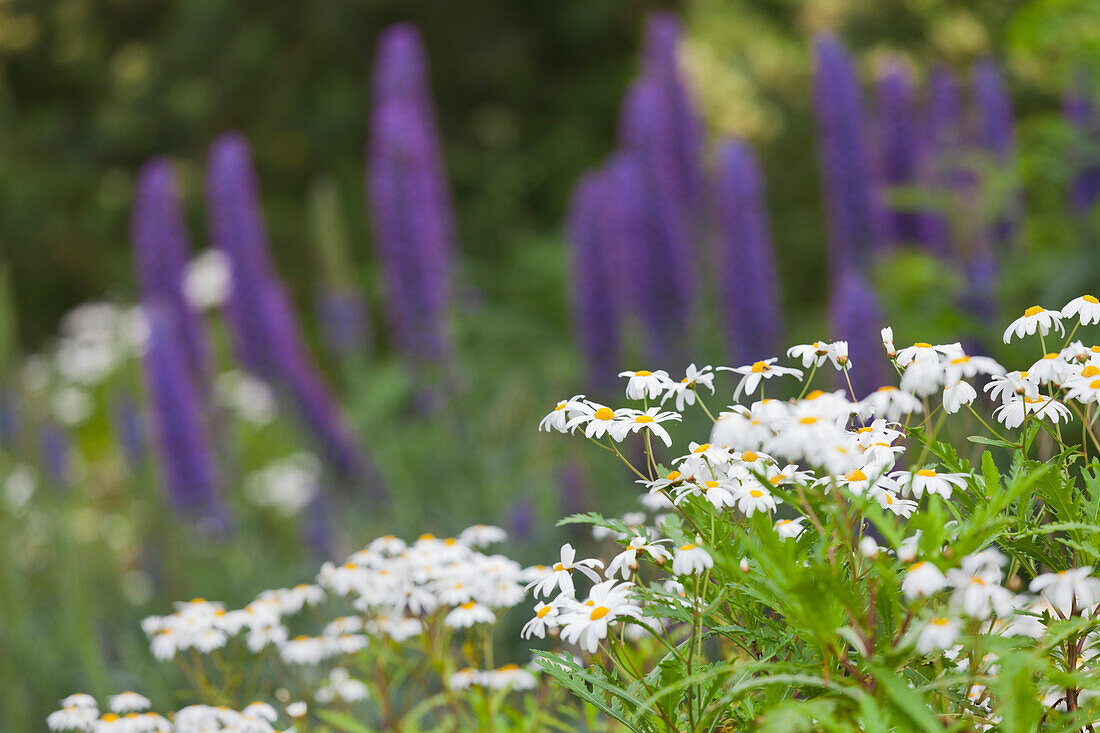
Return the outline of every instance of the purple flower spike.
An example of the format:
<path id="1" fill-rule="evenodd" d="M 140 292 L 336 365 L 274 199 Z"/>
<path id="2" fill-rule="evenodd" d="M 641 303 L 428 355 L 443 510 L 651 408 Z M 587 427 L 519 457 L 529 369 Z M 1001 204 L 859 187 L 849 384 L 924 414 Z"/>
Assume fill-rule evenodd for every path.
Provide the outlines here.
<path id="1" fill-rule="evenodd" d="M 379 497 L 384 493 L 378 476 L 350 427 L 345 421 L 315 362 L 305 345 L 289 300 L 273 268 L 260 204 L 258 187 L 246 141 L 239 134 L 231 133 L 221 137 L 212 148 L 208 178 L 208 193 L 213 244 L 227 255 L 231 265 L 232 287 L 227 312 L 240 358 L 251 371 L 281 388 L 295 404 L 302 422 L 318 443 L 329 462 L 344 478 L 358 484 L 366 484 L 367 490 Z"/>
<path id="2" fill-rule="evenodd" d="M 907 68 L 899 63 L 892 63 L 879 79 L 877 86 L 879 162 L 882 182 L 887 188 L 887 199 L 891 188 L 914 187 L 918 181 L 918 170 L 923 153 L 921 136 L 918 134 L 913 84 Z M 911 207 L 897 207 L 888 203 L 884 221 L 887 238 L 893 244 L 914 243 L 920 240 L 920 215 Z"/>
<path id="3" fill-rule="evenodd" d="M 187 366 L 178 324 L 169 310 L 154 304 L 147 308 L 149 339 L 144 357 L 144 367 L 152 424 L 159 449 L 159 464 L 169 497 L 177 508 L 197 519 L 206 517 L 221 518 L 226 514 L 219 495 L 220 479 L 202 406 L 203 402 Z"/>
<path id="4" fill-rule="evenodd" d="M 1013 153 L 1015 145 L 1014 116 L 1012 104 L 1000 67 L 993 59 L 987 58 L 978 62 L 972 70 L 972 87 L 974 101 L 977 143 L 982 148 L 997 158 L 999 162 L 1006 162 Z"/>
<path id="5" fill-rule="evenodd" d="M 1100 123 L 1091 91 L 1089 74 L 1082 72 L 1076 75 L 1064 98 L 1063 109 L 1067 121 L 1077 135 L 1073 160 L 1079 161 L 1077 171 L 1070 184 L 1069 199 L 1071 205 L 1078 213 L 1086 213 L 1100 198 Z"/>
<path id="6" fill-rule="evenodd" d="M 885 357 L 880 338 L 880 331 L 884 323 L 877 296 L 870 284 L 854 271 L 848 271 L 837 278 L 830 305 L 830 314 L 834 339 L 847 341 L 851 363 L 849 376 L 856 399 L 862 399 L 875 390 L 886 384 L 887 373 Z"/>
<path id="7" fill-rule="evenodd" d="M 231 267 L 232 288 L 226 307 L 227 317 L 232 329 L 238 357 L 252 372 L 273 381 L 277 375 L 277 356 L 273 349 L 267 323 L 268 315 L 264 306 L 266 285 L 275 275 L 269 252 L 268 237 L 261 210 L 258 182 L 253 168 L 248 143 L 240 133 L 226 133 L 215 142 L 210 152 L 207 182 L 208 211 L 212 244 L 226 255 Z"/>
<path id="8" fill-rule="evenodd" d="M 178 324 L 192 375 L 201 386 L 206 380 L 208 361 L 205 327 L 198 314 L 185 300 L 181 285 L 191 249 L 172 164 L 167 158 L 156 158 L 145 164 L 138 174 L 131 223 L 135 268 L 142 302 L 158 303 L 170 311 Z"/>
<path id="9" fill-rule="evenodd" d="M 66 430 L 52 422 L 47 422 L 41 426 L 39 435 L 40 439 L 40 456 L 46 475 L 50 481 L 59 486 L 68 486 L 73 478 L 72 463 L 72 450 L 71 437 Z"/>
<path id="10" fill-rule="evenodd" d="M 383 269 L 388 322 L 396 346 L 417 361 L 443 363 L 452 349 L 446 326 L 451 297 L 450 273 L 454 256 L 454 216 L 428 89 L 423 51 L 415 27 L 400 25 L 389 29 L 381 37 L 373 80 L 374 100 L 368 149 L 368 199 L 374 236 Z"/>
<path id="11" fill-rule="evenodd" d="M 614 192 L 604 172 L 594 172 L 582 177 L 575 188 L 569 207 L 566 225 L 571 254 L 572 311 L 576 338 L 589 370 L 589 381 L 600 391 L 611 392 L 619 364 L 620 330 L 620 305 L 615 286 L 618 272 L 615 267 L 611 226 L 615 221 L 608 215 L 610 202 Z"/>
<path id="12" fill-rule="evenodd" d="M 684 350 L 689 334 L 694 298 L 694 275 L 688 229 L 688 213 L 679 202 L 672 177 L 666 173 L 674 168 L 674 152 L 667 142 L 670 138 L 669 119 L 658 85 L 647 79 L 635 84 L 624 103 L 623 127 L 632 143 L 624 152 L 633 162 L 620 164 L 615 187 L 639 225 L 639 238 L 635 240 L 629 257 L 638 300 L 634 304 L 644 327 L 646 358 L 656 363 L 666 363 Z"/>
<path id="13" fill-rule="evenodd" d="M 322 334 L 325 344 L 331 353 L 341 357 L 363 353 L 368 349 L 370 338 L 370 320 L 366 300 L 356 292 L 348 290 L 340 291 L 325 290 L 317 295 L 316 306 Z"/>
<path id="14" fill-rule="evenodd" d="M 743 142 L 730 139 L 719 146 L 715 202 L 720 230 L 719 258 L 719 288 L 728 343 L 735 363 L 750 363 L 774 355 L 781 345 L 782 329 L 774 251 L 771 240 L 761 173 L 753 151 Z"/>
<path id="15" fill-rule="evenodd" d="M 642 53 L 642 75 L 659 89 L 661 106 L 668 118 L 668 138 L 665 142 L 670 150 L 669 157 L 674 166 L 664 173 L 669 177 L 680 203 L 689 211 L 697 210 L 703 199 L 704 179 L 702 161 L 704 137 L 702 120 L 680 68 L 679 53 L 682 34 L 679 19 L 670 12 L 656 12 L 649 17 Z"/>
<path id="16" fill-rule="evenodd" d="M 943 66 L 935 66 L 930 74 L 927 100 L 923 116 L 923 129 L 926 151 L 921 162 L 920 178 L 926 189 L 941 196 L 961 187 L 965 179 L 963 172 L 955 168 L 962 142 L 961 104 L 958 83 L 950 69 Z M 930 253 L 947 258 L 952 252 L 952 234 L 948 210 L 941 209 L 921 215 L 920 221 L 921 241 Z M 951 196 L 944 196 L 945 200 L 951 200 Z"/>
<path id="17" fill-rule="evenodd" d="M 814 76 L 815 103 L 818 129 L 818 145 L 829 226 L 829 260 L 831 269 L 835 274 L 857 266 L 864 267 L 877 246 L 878 236 L 871 176 L 859 82 L 855 67 L 838 41 L 830 35 L 817 36 L 814 44 L 816 61 Z"/>
<path id="18" fill-rule="evenodd" d="M 327 464 L 333 466 L 340 475 L 362 485 L 377 501 L 386 497 L 379 474 L 359 444 L 358 438 L 343 416 L 338 404 L 311 355 L 302 342 L 293 309 L 280 283 L 273 281 L 267 287 L 264 300 L 269 320 L 269 336 L 274 349 L 279 356 L 278 384 L 283 387 L 296 407 L 301 421 L 315 439 Z"/>

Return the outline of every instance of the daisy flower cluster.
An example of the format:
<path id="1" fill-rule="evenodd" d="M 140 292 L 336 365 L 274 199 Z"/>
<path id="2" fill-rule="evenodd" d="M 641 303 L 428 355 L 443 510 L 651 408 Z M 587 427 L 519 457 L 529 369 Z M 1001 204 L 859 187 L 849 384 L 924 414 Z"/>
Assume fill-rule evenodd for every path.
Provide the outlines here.
<path id="1" fill-rule="evenodd" d="M 200 598 L 178 603 L 171 614 L 144 618 L 142 625 L 156 659 L 176 661 L 201 694 L 215 688 L 226 700 L 245 692 L 234 669 L 259 670 L 270 657 L 274 669 L 287 672 L 276 693 L 286 717 L 299 726 L 313 708 L 378 703 L 384 725 L 397 724 L 387 680 L 405 678 L 418 660 L 424 699 L 441 686 L 454 695 L 461 693 L 502 695 L 535 689 L 539 680 L 528 664 L 493 665 L 491 634 L 501 614 L 524 600 L 524 585 L 544 576 L 545 568 L 527 568 L 501 554 L 490 554 L 486 549 L 507 539 L 505 531 L 496 526 L 474 525 L 452 538 L 425 534 L 410 543 L 393 535 L 380 536 L 339 564 L 324 563 L 314 583 L 264 591 L 241 609 Z M 72 695 L 47 721 L 51 730 L 132 733 L 151 731 L 231 731 L 257 733 L 274 730 L 279 714 L 267 703 L 253 703 L 239 710 L 195 704 L 167 716 L 145 713 L 150 701 L 135 693 L 126 693 L 110 698 L 110 711 L 101 715 L 95 700 L 86 695 Z M 437 673 L 435 679 L 423 676 L 424 663 Z M 297 633 L 311 627 L 315 633 Z"/>
<path id="2" fill-rule="evenodd" d="M 821 341 L 794 346 L 786 353 L 798 366 L 782 366 L 775 357 L 738 367 L 691 366 L 680 381 L 663 370 L 623 371 L 626 399 L 642 405 L 604 405 L 580 395 L 560 401 L 539 428 L 586 437 L 622 462 L 640 487 L 643 509 L 612 520 L 594 513 L 567 520 L 592 523 L 594 539 L 613 542 L 614 550 L 580 559 L 571 544 L 562 547 L 560 559 L 527 585 L 537 602 L 522 634 L 527 638 L 555 636 L 592 656 L 589 664 L 606 669 L 590 678 L 580 667 L 543 660 L 544 669 L 578 694 L 610 667 L 626 691 L 651 679 L 657 668 L 620 663 L 624 650 L 653 643 L 651 665 L 676 663 L 685 676 L 722 660 L 773 661 L 812 660 L 805 672 L 835 664 L 834 676 L 864 690 L 879 690 L 882 671 L 871 660 L 909 655 L 908 668 L 927 682 L 954 673 L 961 707 L 954 713 L 984 731 L 1005 720 L 1006 692 L 991 682 L 1019 649 L 1048 650 L 1034 671 L 1034 705 L 1069 714 L 1095 704 L 1082 720 L 1100 721 L 1100 704 L 1080 681 L 1055 683 L 1048 670 L 1083 675 L 1096 655 L 1100 582 L 1092 573 L 1100 548 L 1090 537 L 1100 518 L 1094 500 L 1069 465 L 1100 451 L 1092 425 L 1092 404 L 1100 400 L 1100 348 L 1074 339 L 1080 327 L 1100 323 L 1100 303 L 1084 295 L 1058 311 L 1032 307 L 1005 332 L 1005 341 L 1037 335 L 1042 356 L 1026 370 L 1009 371 L 993 358 L 968 353 L 960 343 L 895 345 L 891 327 L 881 329 L 884 352 L 899 380 L 864 396 L 852 393 L 847 344 Z M 653 712 L 665 725 L 697 729 L 702 715 L 712 714 L 711 725 L 747 724 L 728 710 L 703 711 L 689 702 L 700 686 L 676 712 Z M 983 455 L 981 471 L 971 468 L 972 442 L 953 449 L 947 416 L 981 433 L 974 441 L 1009 452 L 1007 476 L 991 452 Z M 670 427 L 704 415 L 711 421 L 708 437 L 676 452 Z M 733 375 L 732 402 L 714 411 L 704 403 L 722 392 L 715 378 L 724 371 Z M 926 689 L 917 696 L 931 710 L 952 709 L 951 695 Z M 812 379 L 820 369 L 834 373 L 836 388 L 813 388 Z M 1073 420 L 1079 421 L 1080 440 L 1071 439 Z"/>

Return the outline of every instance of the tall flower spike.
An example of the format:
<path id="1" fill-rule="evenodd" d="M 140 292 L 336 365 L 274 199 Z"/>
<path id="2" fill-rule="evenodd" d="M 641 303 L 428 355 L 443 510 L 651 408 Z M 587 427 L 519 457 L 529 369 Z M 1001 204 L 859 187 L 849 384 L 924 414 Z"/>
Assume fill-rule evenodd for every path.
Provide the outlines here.
<path id="1" fill-rule="evenodd" d="M 770 235 L 761 173 L 753 151 L 743 141 L 729 140 L 719 146 L 715 202 L 720 230 L 719 258 L 719 289 L 728 344 L 735 363 L 752 363 L 776 353 L 780 346 L 782 330 L 774 252 Z"/>
<path id="2" fill-rule="evenodd" d="M 958 83 L 950 69 L 941 65 L 933 68 L 930 74 L 922 128 L 925 152 L 920 162 L 920 174 L 922 185 L 936 195 L 936 200 L 940 203 L 935 210 L 922 214 L 920 219 L 921 241 L 930 252 L 941 257 L 947 257 L 952 253 L 951 207 L 956 198 L 950 194 L 964 184 L 965 175 L 956 167 L 961 145 L 961 107 Z"/>
<path id="3" fill-rule="evenodd" d="M 818 35 L 814 44 L 816 63 L 814 74 L 814 92 L 818 131 L 818 146 L 829 225 L 829 260 L 831 270 L 835 273 L 866 264 L 878 241 L 871 173 L 859 83 L 855 67 L 840 43 L 830 35 Z"/>
<path id="4" fill-rule="evenodd" d="M 608 236 L 610 228 L 607 214 L 610 192 L 605 173 L 597 171 L 585 175 L 577 184 L 570 202 L 566 223 L 571 254 L 572 308 L 575 334 L 589 370 L 590 380 L 595 380 L 600 391 L 609 392 L 615 384 L 607 378 L 617 371 L 619 356 L 619 318 L 621 307 L 612 284 L 617 275 L 613 269 L 612 246 Z"/>
<path id="5" fill-rule="evenodd" d="M 450 271 L 454 248 L 453 213 L 428 94 L 423 54 L 416 29 L 402 25 L 390 29 L 381 37 L 374 77 L 374 101 L 368 150 L 368 199 L 375 242 L 381 259 L 388 321 L 395 346 L 417 361 L 443 363 L 452 349 L 446 326 L 450 300 Z"/>
<path id="6" fill-rule="evenodd" d="M 884 322 L 876 293 L 861 275 L 853 271 L 847 271 L 837 278 L 830 305 L 830 314 L 834 339 L 847 341 L 852 366 L 848 373 L 856 399 L 862 399 L 886 383 L 887 372 L 879 334 Z"/>
<path id="7" fill-rule="evenodd" d="M 665 142 L 669 147 L 673 167 L 666 172 L 681 204 L 689 211 L 696 211 L 703 199 L 703 128 L 702 121 L 680 67 L 679 57 L 682 32 L 679 20 L 672 12 L 654 12 L 648 19 L 643 47 L 642 74 L 659 89 L 662 107 L 669 119 L 669 137 Z"/>
<path id="8" fill-rule="evenodd" d="M 149 327 L 149 337 L 144 357 L 144 368 L 152 425 L 159 450 L 159 465 L 169 498 L 178 509 L 196 518 L 224 519 L 225 513 L 219 494 L 221 481 L 202 407 L 203 403 L 188 368 L 178 324 L 169 309 L 152 303 L 146 310 Z"/>
<path id="9" fill-rule="evenodd" d="M 686 347 L 694 301 L 694 277 L 688 233 L 687 212 L 680 202 L 668 171 L 674 169 L 673 149 L 667 144 L 671 137 L 670 119 L 664 107 L 660 87 L 651 80 L 644 78 L 635 82 L 624 101 L 621 129 L 628 144 L 625 153 L 631 156 L 638 175 L 634 181 L 622 181 L 627 185 L 618 194 L 630 199 L 624 203 L 638 216 L 640 237 L 634 244 L 630 257 L 639 300 L 634 303 L 643 325 L 646 357 L 656 363 L 673 359 Z"/>
<path id="10" fill-rule="evenodd" d="M 136 275 L 142 301 L 148 303 L 156 302 L 171 312 L 179 327 L 190 371 L 201 387 L 205 382 L 208 369 L 208 350 L 204 325 L 198 313 L 189 305 L 184 296 L 182 284 L 191 249 L 172 164 L 167 158 L 155 158 L 144 165 L 138 175 L 131 221 L 131 233 Z"/>
<path id="11" fill-rule="evenodd" d="M 225 254 L 230 264 L 232 285 L 226 309 L 239 359 L 253 372 L 273 381 L 277 375 L 277 361 L 267 323 L 268 315 L 265 309 L 265 288 L 275 275 L 268 248 L 268 236 L 260 208 L 259 189 L 247 141 L 238 133 L 226 133 L 216 140 L 209 155 L 207 183 L 208 214 L 212 245 Z"/>
<path id="12" fill-rule="evenodd" d="M 884 220 L 887 239 L 893 244 L 916 243 L 920 238 L 920 216 L 913 206 L 898 205 L 888 201 L 898 188 L 914 187 L 918 181 L 918 170 L 923 154 L 921 137 L 918 133 L 913 84 L 909 70 L 900 62 L 892 62 L 878 79 L 876 90 L 879 153 L 878 158 L 882 181 L 886 188 L 886 213 Z"/>
<path id="13" fill-rule="evenodd" d="M 260 205 L 258 188 L 246 140 L 231 132 L 216 141 L 211 153 L 208 187 L 211 234 L 214 243 L 230 260 L 233 282 L 228 308 L 229 319 L 240 358 L 251 371 L 280 387 L 292 400 L 304 425 L 320 447 L 330 464 L 346 479 L 366 486 L 367 490 L 381 497 L 383 490 L 370 462 L 347 423 L 305 345 L 289 300 L 274 271 Z"/>
<path id="14" fill-rule="evenodd" d="M 972 86 L 974 102 L 976 143 L 992 158 L 1001 175 L 1010 175 L 1015 153 L 1015 136 L 1013 107 L 1001 69 L 993 59 L 983 59 L 976 64 L 972 71 Z M 996 250 L 1006 247 L 1014 239 L 1017 226 L 1016 219 L 1016 210 L 1020 204 L 1018 192 L 1012 191 L 994 214 L 994 219 L 991 223 L 990 240 Z"/>
<path id="15" fill-rule="evenodd" d="M 1063 112 L 1076 137 L 1073 159 L 1077 167 L 1070 184 L 1069 201 L 1074 210 L 1080 213 L 1088 212 L 1100 198 L 1100 124 L 1090 86 L 1090 75 L 1082 70 L 1074 78 L 1063 99 Z"/>

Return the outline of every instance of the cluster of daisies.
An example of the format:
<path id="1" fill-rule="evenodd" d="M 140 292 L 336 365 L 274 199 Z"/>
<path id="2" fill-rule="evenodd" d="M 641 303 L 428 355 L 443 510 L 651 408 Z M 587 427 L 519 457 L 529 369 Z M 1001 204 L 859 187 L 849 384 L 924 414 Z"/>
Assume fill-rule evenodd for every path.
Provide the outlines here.
<path id="1" fill-rule="evenodd" d="M 223 604 L 200 598 L 178 603 L 172 614 L 144 618 L 142 625 L 155 658 L 168 661 L 180 655 L 186 665 L 195 653 L 201 657 L 214 654 L 236 642 L 254 655 L 277 654 L 282 663 L 297 670 L 296 678 L 318 680 L 310 695 L 317 704 L 352 703 L 368 698 L 370 689 L 347 670 L 352 664 L 333 667 L 326 675 L 308 674 L 310 668 L 342 659 L 349 661 L 377 640 L 402 642 L 445 629 L 449 635 L 468 629 L 489 630 L 503 611 L 523 601 L 525 584 L 543 575 L 543 568 L 526 568 L 502 554 L 487 554 L 480 550 L 507 539 L 504 530 L 494 526 L 476 525 L 451 538 L 424 534 L 411 543 L 394 536 L 381 536 L 340 564 L 324 563 L 314 583 L 264 591 L 242 609 L 227 609 Z M 72 696 L 49 718 L 50 729 L 118 733 L 170 730 L 264 732 L 272 729 L 275 709 L 260 703 L 237 712 L 221 708 L 187 707 L 168 718 L 140 712 L 149 702 L 129 692 L 111 699 L 112 712 L 100 717 L 94 700 L 85 694 Z M 508 664 L 492 669 L 465 668 L 448 675 L 450 689 L 528 690 L 536 686 L 536 678 L 528 667 Z M 291 628 L 305 609 L 314 609 L 313 618 L 343 603 L 346 614 L 327 619 L 317 635 L 292 635 Z M 292 719 L 306 715 L 305 701 L 287 703 L 286 714 Z"/>
<path id="2" fill-rule="evenodd" d="M 765 381 L 775 378 L 801 380 L 821 368 L 835 369 L 843 380 L 851 366 L 846 342 L 818 342 L 794 346 L 787 352 L 802 368 L 779 366 L 775 357 L 737 368 L 690 365 L 680 381 L 663 371 L 624 371 L 626 398 L 644 402 L 642 409 L 608 406 L 578 395 L 560 402 L 540 423 L 540 430 L 583 435 L 622 455 L 615 444 L 634 434 L 657 438 L 668 448 L 673 442 L 665 425 L 681 420 L 684 407 L 702 402 L 706 393 L 715 394 L 715 373 L 725 370 L 739 376 L 730 406 L 716 416 L 708 443 L 694 443 L 662 469 L 647 449 L 646 467 L 634 468 L 644 489 L 642 504 L 659 515 L 649 528 L 644 512 L 622 517 L 626 531 L 611 533 L 622 550 L 605 565 L 601 559 L 577 559 L 571 545 L 562 548 L 560 561 L 528 586 L 540 600 L 523 632 L 526 637 L 560 633 L 562 639 L 593 653 L 614 622 L 624 620 L 643 630 L 657 619 L 643 613 L 649 591 L 636 583 L 640 559 L 670 574 L 665 587 L 674 595 L 688 577 L 706 572 L 714 560 L 699 539 L 677 545 L 661 531 L 664 516 L 694 497 L 736 517 L 780 513 L 781 495 L 809 487 L 874 501 L 884 510 L 904 519 L 913 515 L 925 493 L 947 499 L 977 480 L 969 474 L 946 472 L 934 464 L 897 466 L 906 449 L 902 441 L 910 417 L 932 409 L 929 398 L 938 394 L 944 413 L 953 414 L 973 403 L 981 388 L 997 406 L 994 415 L 1010 429 L 1033 417 L 1056 421 L 1068 418 L 1067 399 L 1087 404 L 1100 400 L 1100 346 L 1087 347 L 1072 339 L 1078 326 L 1100 323 L 1100 303 L 1088 294 L 1072 301 L 1060 312 L 1033 307 L 1009 327 L 1004 339 L 1038 333 L 1046 351 L 1046 335 L 1057 329 L 1066 341 L 1026 371 L 1008 372 L 992 358 L 968 355 L 960 344 L 917 343 L 897 350 L 890 327 L 881 332 L 885 353 L 900 375 L 900 387 L 886 386 L 860 399 L 849 391 L 811 391 L 808 379 L 798 400 L 769 399 L 763 396 Z M 995 612 L 1003 617 L 1047 603 L 1066 614 L 1064 577 L 1041 576 L 1032 587 L 1044 600 L 1015 595 L 1000 585 L 998 554 L 978 554 L 945 575 L 932 564 L 916 564 L 907 580 L 907 594 L 925 596 L 952 587 L 952 608 L 969 617 L 983 619 Z M 916 643 L 921 649 L 947 648 L 961 629 L 959 616 L 928 622 Z M 781 539 L 798 538 L 807 520 L 796 508 L 774 522 L 774 530 Z M 1069 572 L 1079 583 L 1071 594 L 1081 605 L 1095 583 L 1087 569 Z M 1035 632 L 1038 627 L 1014 616 L 1010 627 L 1017 633 Z M 577 594 L 573 580 L 582 575 L 593 584 L 586 598 Z M 859 547 L 867 556 L 877 556 L 881 548 L 868 536 Z M 1068 337 L 1062 319 L 1078 320 Z M 759 392 L 759 398 L 747 406 L 736 402 Z"/>
<path id="3" fill-rule="evenodd" d="M 170 720 L 164 716 L 149 710 L 151 703 L 146 697 L 135 692 L 125 692 L 109 697 L 107 712 L 101 712 L 95 697 L 82 693 L 71 695 L 60 702 L 61 707 L 47 717 L 47 725 L 51 731 L 77 731 L 94 733 L 274 733 L 279 714 L 273 706 L 263 702 L 255 702 L 238 711 L 229 708 L 204 705 L 187 706 L 173 713 Z M 296 711 L 288 706 L 288 715 Z"/>

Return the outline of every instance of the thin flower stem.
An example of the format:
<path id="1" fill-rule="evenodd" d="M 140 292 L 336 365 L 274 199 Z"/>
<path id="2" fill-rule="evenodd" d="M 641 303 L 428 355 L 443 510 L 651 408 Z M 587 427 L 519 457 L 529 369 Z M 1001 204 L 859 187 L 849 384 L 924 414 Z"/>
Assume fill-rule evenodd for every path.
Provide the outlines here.
<path id="1" fill-rule="evenodd" d="M 813 365 L 809 374 L 806 379 L 802 390 L 797 399 L 801 400 L 805 395 L 807 393 L 818 368 L 816 361 Z"/>
<path id="2" fill-rule="evenodd" d="M 1015 448 L 1021 448 L 1021 445 L 1008 440 L 994 429 L 974 410 L 972 406 L 968 404 L 967 408 L 982 425 L 997 438 Z"/>

